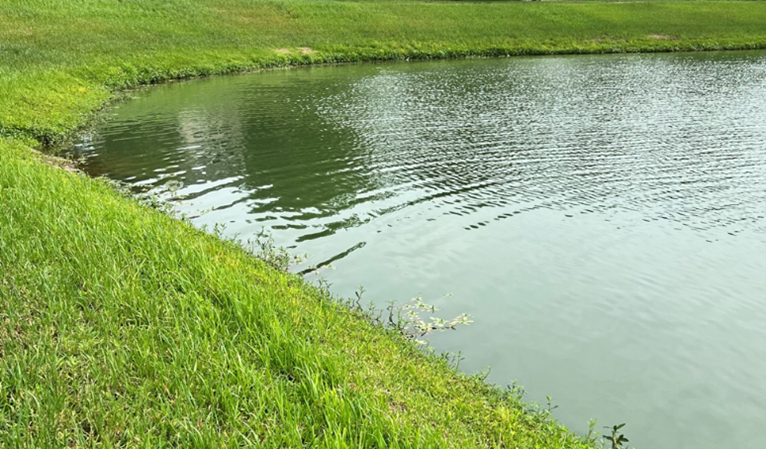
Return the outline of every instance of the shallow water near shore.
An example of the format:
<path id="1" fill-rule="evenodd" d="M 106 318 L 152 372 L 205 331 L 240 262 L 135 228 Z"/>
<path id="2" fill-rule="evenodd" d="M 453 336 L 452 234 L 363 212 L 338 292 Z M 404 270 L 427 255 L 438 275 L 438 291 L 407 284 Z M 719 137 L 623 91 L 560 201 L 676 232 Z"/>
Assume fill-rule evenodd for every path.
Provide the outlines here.
<path id="1" fill-rule="evenodd" d="M 266 228 L 278 243 L 310 258 L 295 269 L 332 264 L 319 272 L 339 295 L 350 296 L 362 284 L 366 298 L 381 306 L 420 295 L 440 308 L 439 317 L 471 313 L 474 324 L 430 338 L 437 351 L 462 352 L 461 371 L 476 372 L 491 366 L 488 381 L 506 386 L 516 379 L 539 404 L 552 396 L 556 418 L 575 431 L 585 433 L 588 419 L 598 418 L 600 427 L 625 422 L 631 448 L 760 449 L 766 440 L 766 52 L 549 57 L 320 67 L 173 83 L 135 92 L 135 98 L 112 108 L 109 119 L 72 149 L 86 171 L 129 183 L 138 195 L 159 195 L 199 226 L 226 223 L 225 233 L 247 240 Z"/>

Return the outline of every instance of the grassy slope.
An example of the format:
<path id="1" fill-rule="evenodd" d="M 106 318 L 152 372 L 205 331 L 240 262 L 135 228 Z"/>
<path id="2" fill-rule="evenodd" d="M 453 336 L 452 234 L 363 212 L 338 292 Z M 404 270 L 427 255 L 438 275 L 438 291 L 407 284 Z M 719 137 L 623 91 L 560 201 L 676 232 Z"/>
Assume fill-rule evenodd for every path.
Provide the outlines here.
<path id="1" fill-rule="evenodd" d="M 0 446 L 102 445 L 208 447 L 259 443 L 265 447 L 319 446 L 326 447 L 578 447 L 587 445 L 540 415 L 526 413 L 517 399 L 450 370 L 445 363 L 424 356 L 395 336 L 378 330 L 295 279 L 262 266 L 239 249 L 123 197 L 105 183 L 73 175 L 43 163 L 28 149 L 65 138 L 121 88 L 171 78 L 292 64 L 356 60 L 545 53 L 766 47 L 766 3 L 751 3 L 503 4 L 313 2 L 230 0 L 6 0 L 0 4 L 0 320 Z M 297 47 L 310 47 L 317 53 L 303 54 Z"/>

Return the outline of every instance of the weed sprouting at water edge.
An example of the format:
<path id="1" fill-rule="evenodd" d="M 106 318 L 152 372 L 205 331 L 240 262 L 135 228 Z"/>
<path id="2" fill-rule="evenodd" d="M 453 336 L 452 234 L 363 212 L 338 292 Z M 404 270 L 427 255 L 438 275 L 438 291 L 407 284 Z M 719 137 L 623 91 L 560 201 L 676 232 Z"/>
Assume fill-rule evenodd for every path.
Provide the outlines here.
<path id="1" fill-rule="evenodd" d="M 628 449 L 628 446 L 624 443 L 628 443 L 630 441 L 623 434 L 619 432 L 627 423 L 622 423 L 622 424 L 611 426 L 613 427 L 606 426 L 603 428 L 612 430 L 610 435 L 604 435 L 603 438 L 608 441 L 609 444 L 611 444 L 611 449 Z"/>
<path id="2" fill-rule="evenodd" d="M 451 319 L 445 319 L 435 316 L 425 319 L 422 314 L 434 315 L 438 310 L 435 306 L 425 303 L 422 297 L 415 297 L 405 304 L 397 306 L 392 300 L 385 309 L 379 309 L 371 302 L 365 306 L 362 302 L 365 290 L 363 286 L 356 291 L 354 298 L 334 298 L 330 291 L 329 285 L 324 278 L 320 278 L 315 285 L 326 296 L 356 312 L 375 325 L 396 331 L 407 339 L 412 340 L 421 345 L 427 345 L 426 341 L 418 339 L 435 332 L 450 330 L 456 330 L 459 325 L 467 325 L 471 323 L 470 315 L 462 313 Z M 255 257 L 278 271 L 289 272 L 290 267 L 302 263 L 309 255 L 293 255 L 287 249 L 276 244 L 272 234 L 263 228 L 254 238 L 247 241 L 244 246 L 250 250 Z M 214 234 L 220 238 L 224 238 L 224 225 L 215 225 Z M 313 267 L 293 274 L 299 278 L 308 273 L 316 273 L 318 269 Z M 238 244 L 243 244 L 234 237 L 232 241 Z M 447 297 L 452 295 L 443 295 Z"/>

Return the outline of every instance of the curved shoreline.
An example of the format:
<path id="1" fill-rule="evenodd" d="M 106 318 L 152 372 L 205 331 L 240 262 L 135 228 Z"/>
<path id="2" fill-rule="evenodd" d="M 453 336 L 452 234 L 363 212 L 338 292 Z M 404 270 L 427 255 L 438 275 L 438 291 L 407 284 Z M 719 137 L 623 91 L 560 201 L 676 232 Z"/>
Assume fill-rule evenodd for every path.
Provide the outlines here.
<path id="1" fill-rule="evenodd" d="M 54 446 L 60 439 L 75 445 L 95 444 L 208 446 L 235 443 L 266 446 L 461 447 L 469 446 L 589 447 L 593 444 L 567 431 L 544 412 L 534 412 L 513 392 L 504 392 L 474 377 L 457 373 L 444 359 L 425 355 L 404 339 L 369 323 L 362 315 L 328 300 L 326 293 L 262 264 L 236 246 L 126 198 L 106 182 L 72 174 L 44 163 L 30 150 L 64 141 L 125 88 L 171 80 L 277 67 L 348 62 L 522 55 L 766 49 L 766 34 L 738 36 L 739 29 L 766 22 L 766 4 L 739 3 L 573 4 L 504 4 L 247 2 L 206 0 L 203 7 L 176 0 L 165 6 L 106 6 L 96 1 L 68 7 L 66 1 L 53 8 L 17 0 L 0 12 L 12 15 L 0 59 L 9 67 L 0 72 L 1 99 L 0 138 L 0 288 L 0 440 L 3 446 Z M 654 25 L 626 37 L 619 27 L 606 31 L 611 15 L 590 34 L 528 41 L 495 35 L 504 28 L 503 17 L 483 27 L 481 17 L 460 29 L 462 16 L 522 13 L 547 17 L 551 11 L 599 13 L 649 10 L 644 19 L 650 24 L 674 9 L 713 20 L 728 14 L 732 37 L 675 37 L 684 26 Z M 355 43 L 340 46 L 312 37 L 311 33 L 339 33 L 358 26 Z M 251 38 L 250 25 L 285 34 L 260 47 L 239 45 Z M 218 36 L 199 29 L 211 16 L 230 20 Z M 86 28 L 98 29 L 99 46 L 81 36 Z M 561 20 L 554 17 L 539 35 L 554 34 Z M 318 17 L 333 17 L 340 25 L 331 32 Z M 378 40 L 367 36 L 366 23 L 376 23 Z M 146 20 L 152 24 L 144 34 L 129 35 Z M 438 20 L 446 41 L 424 19 Z M 149 41 L 149 37 L 169 41 L 168 50 Z M 53 17 L 50 29 L 41 27 L 46 16 Z M 115 19 L 97 21 L 106 11 Z M 184 42 L 183 33 L 198 37 Z"/>
<path id="2" fill-rule="evenodd" d="M 98 98 L 89 110 L 78 111 L 79 119 L 62 127 L 38 128 L 34 126 L 0 126 L 0 137 L 19 138 L 32 138 L 44 148 L 50 148 L 70 139 L 75 132 L 86 127 L 96 113 L 116 100 L 121 94 L 133 88 L 142 87 L 173 81 L 182 81 L 205 77 L 241 74 L 277 69 L 287 69 L 328 65 L 385 62 L 399 62 L 480 58 L 507 58 L 525 56 L 546 56 L 669 53 L 691 53 L 700 52 L 766 50 L 766 36 L 761 40 L 746 43 L 717 40 L 698 40 L 646 42 L 642 43 L 601 42 L 590 45 L 523 47 L 494 47 L 456 50 L 448 48 L 425 51 L 414 49 L 384 49 L 371 51 L 363 48 L 350 48 L 347 52 L 335 53 L 316 52 L 309 55 L 297 52 L 287 54 L 273 50 L 276 56 L 259 59 L 249 64 L 224 64 L 202 67 L 192 65 L 173 69 L 157 71 L 149 67 L 119 67 L 120 75 L 102 82 L 96 88 L 106 89 L 107 94 Z"/>

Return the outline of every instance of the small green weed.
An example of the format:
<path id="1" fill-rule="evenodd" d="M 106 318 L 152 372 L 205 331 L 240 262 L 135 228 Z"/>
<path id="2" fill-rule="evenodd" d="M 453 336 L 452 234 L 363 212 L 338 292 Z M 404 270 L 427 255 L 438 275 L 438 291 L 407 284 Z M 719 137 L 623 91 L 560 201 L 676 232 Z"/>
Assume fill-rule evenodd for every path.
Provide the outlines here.
<path id="1" fill-rule="evenodd" d="M 603 436 L 611 445 L 611 449 L 628 449 L 628 446 L 624 444 L 630 441 L 625 436 L 618 432 L 627 424 L 623 423 L 621 424 L 612 426 L 612 427 L 605 426 L 606 429 L 611 429 L 611 435 L 607 435 Z"/>

